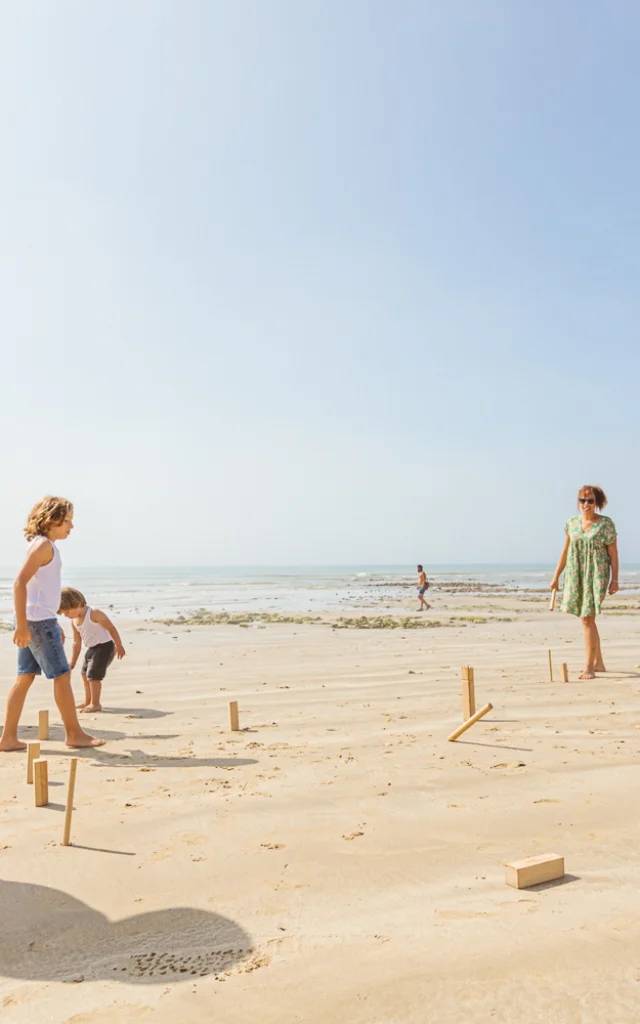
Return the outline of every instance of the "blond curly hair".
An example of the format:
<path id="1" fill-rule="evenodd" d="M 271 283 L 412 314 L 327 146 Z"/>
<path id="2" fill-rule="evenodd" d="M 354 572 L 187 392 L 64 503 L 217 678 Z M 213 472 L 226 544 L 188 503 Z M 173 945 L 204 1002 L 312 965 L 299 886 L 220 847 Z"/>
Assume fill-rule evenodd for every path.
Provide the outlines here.
<path id="1" fill-rule="evenodd" d="M 24 531 L 27 540 L 32 541 L 38 536 L 46 536 L 47 531 L 53 526 L 61 524 L 68 515 L 73 513 L 73 504 L 65 498 L 52 496 L 46 496 L 35 504 L 29 514 Z"/>

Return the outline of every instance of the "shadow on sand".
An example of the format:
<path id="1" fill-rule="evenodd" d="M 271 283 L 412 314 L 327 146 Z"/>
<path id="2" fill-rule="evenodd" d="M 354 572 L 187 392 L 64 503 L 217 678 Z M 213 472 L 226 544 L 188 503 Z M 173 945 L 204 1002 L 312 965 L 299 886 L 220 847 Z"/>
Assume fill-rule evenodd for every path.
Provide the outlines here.
<path id="1" fill-rule="evenodd" d="M 110 979 L 127 983 L 154 984 L 190 980 L 207 975 L 219 975 L 250 958 L 254 952 L 250 935 L 235 922 L 218 914 L 189 907 L 178 907 L 139 914 L 113 922 L 90 906 L 62 891 L 40 885 L 0 880 L 0 901 L 4 925 L 0 933 L 0 975 L 28 980 L 59 981 L 67 979 L 87 980 Z"/>
<path id="2" fill-rule="evenodd" d="M 173 756 L 148 753 L 141 749 L 112 752 L 107 748 L 65 749 L 49 752 L 57 756 L 76 757 L 82 760 L 86 760 L 103 767 L 125 767 L 130 768 L 138 766 L 155 767 L 201 768 L 205 767 L 218 768 L 237 768 L 258 763 L 256 758 L 217 757 L 203 758 L 188 756 Z M 158 737 L 162 738 L 175 738 L 173 737 Z"/>

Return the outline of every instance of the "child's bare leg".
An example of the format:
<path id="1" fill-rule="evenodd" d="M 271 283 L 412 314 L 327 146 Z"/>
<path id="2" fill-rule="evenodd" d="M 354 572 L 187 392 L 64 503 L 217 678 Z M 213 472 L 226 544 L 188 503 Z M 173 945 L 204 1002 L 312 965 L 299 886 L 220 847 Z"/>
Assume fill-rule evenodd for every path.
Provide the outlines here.
<path id="1" fill-rule="evenodd" d="M 26 697 L 36 675 L 19 675 L 16 680 L 7 697 L 4 728 L 0 742 L 0 751 L 12 751 L 26 749 L 26 743 L 18 740 L 17 731 L 19 722 Z"/>
<path id="2" fill-rule="evenodd" d="M 92 702 L 91 689 L 90 691 L 89 681 L 84 673 L 82 676 L 84 687 L 85 695 L 84 700 L 76 704 L 76 708 L 81 710 L 88 706 Z"/>
<path id="3" fill-rule="evenodd" d="M 82 730 L 78 720 L 70 678 L 70 671 L 54 680 L 54 697 L 66 731 L 65 741 L 68 747 L 95 747 L 103 745 L 105 741 L 93 737 Z"/>
<path id="4" fill-rule="evenodd" d="M 85 712 L 98 712 L 102 710 L 100 699 L 101 698 L 102 680 L 88 680 L 90 691 L 90 701 L 82 710 Z"/>

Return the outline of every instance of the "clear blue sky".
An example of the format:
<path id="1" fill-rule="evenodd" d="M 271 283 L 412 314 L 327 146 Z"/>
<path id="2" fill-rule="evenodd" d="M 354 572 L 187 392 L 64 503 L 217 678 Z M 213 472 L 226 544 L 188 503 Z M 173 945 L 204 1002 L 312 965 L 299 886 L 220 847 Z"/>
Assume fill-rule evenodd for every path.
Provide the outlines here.
<path id="1" fill-rule="evenodd" d="M 62 493 L 75 500 L 77 529 L 65 549 L 72 564 L 554 562 L 579 484 L 597 481 L 610 493 L 610 513 L 620 527 L 622 560 L 640 560 L 635 513 L 639 501 L 640 143 L 638 100 L 640 9 L 628 2 L 509 0 L 236 0 L 5 0 L 0 13 L 0 123 L 2 132 L 0 274 L 2 481 L 0 564 L 11 564 L 23 554 L 21 530 L 28 507 L 45 492 Z"/>

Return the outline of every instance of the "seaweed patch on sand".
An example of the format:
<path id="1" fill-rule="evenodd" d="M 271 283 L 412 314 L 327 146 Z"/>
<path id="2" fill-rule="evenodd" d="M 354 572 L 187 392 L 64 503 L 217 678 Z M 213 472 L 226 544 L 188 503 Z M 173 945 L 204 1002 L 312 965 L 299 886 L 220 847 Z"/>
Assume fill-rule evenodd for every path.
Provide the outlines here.
<path id="1" fill-rule="evenodd" d="M 335 619 L 307 615 L 301 616 L 264 612 L 244 613 L 212 612 L 202 609 L 188 616 L 181 615 L 174 618 L 153 620 L 161 624 L 174 627 L 186 626 L 235 625 L 242 627 L 269 623 L 282 624 L 307 624 L 322 625 L 337 629 L 410 629 L 435 628 L 456 624 L 452 622 L 445 622 L 433 619 L 405 616 L 355 616 L 351 617 L 341 616 Z"/>

